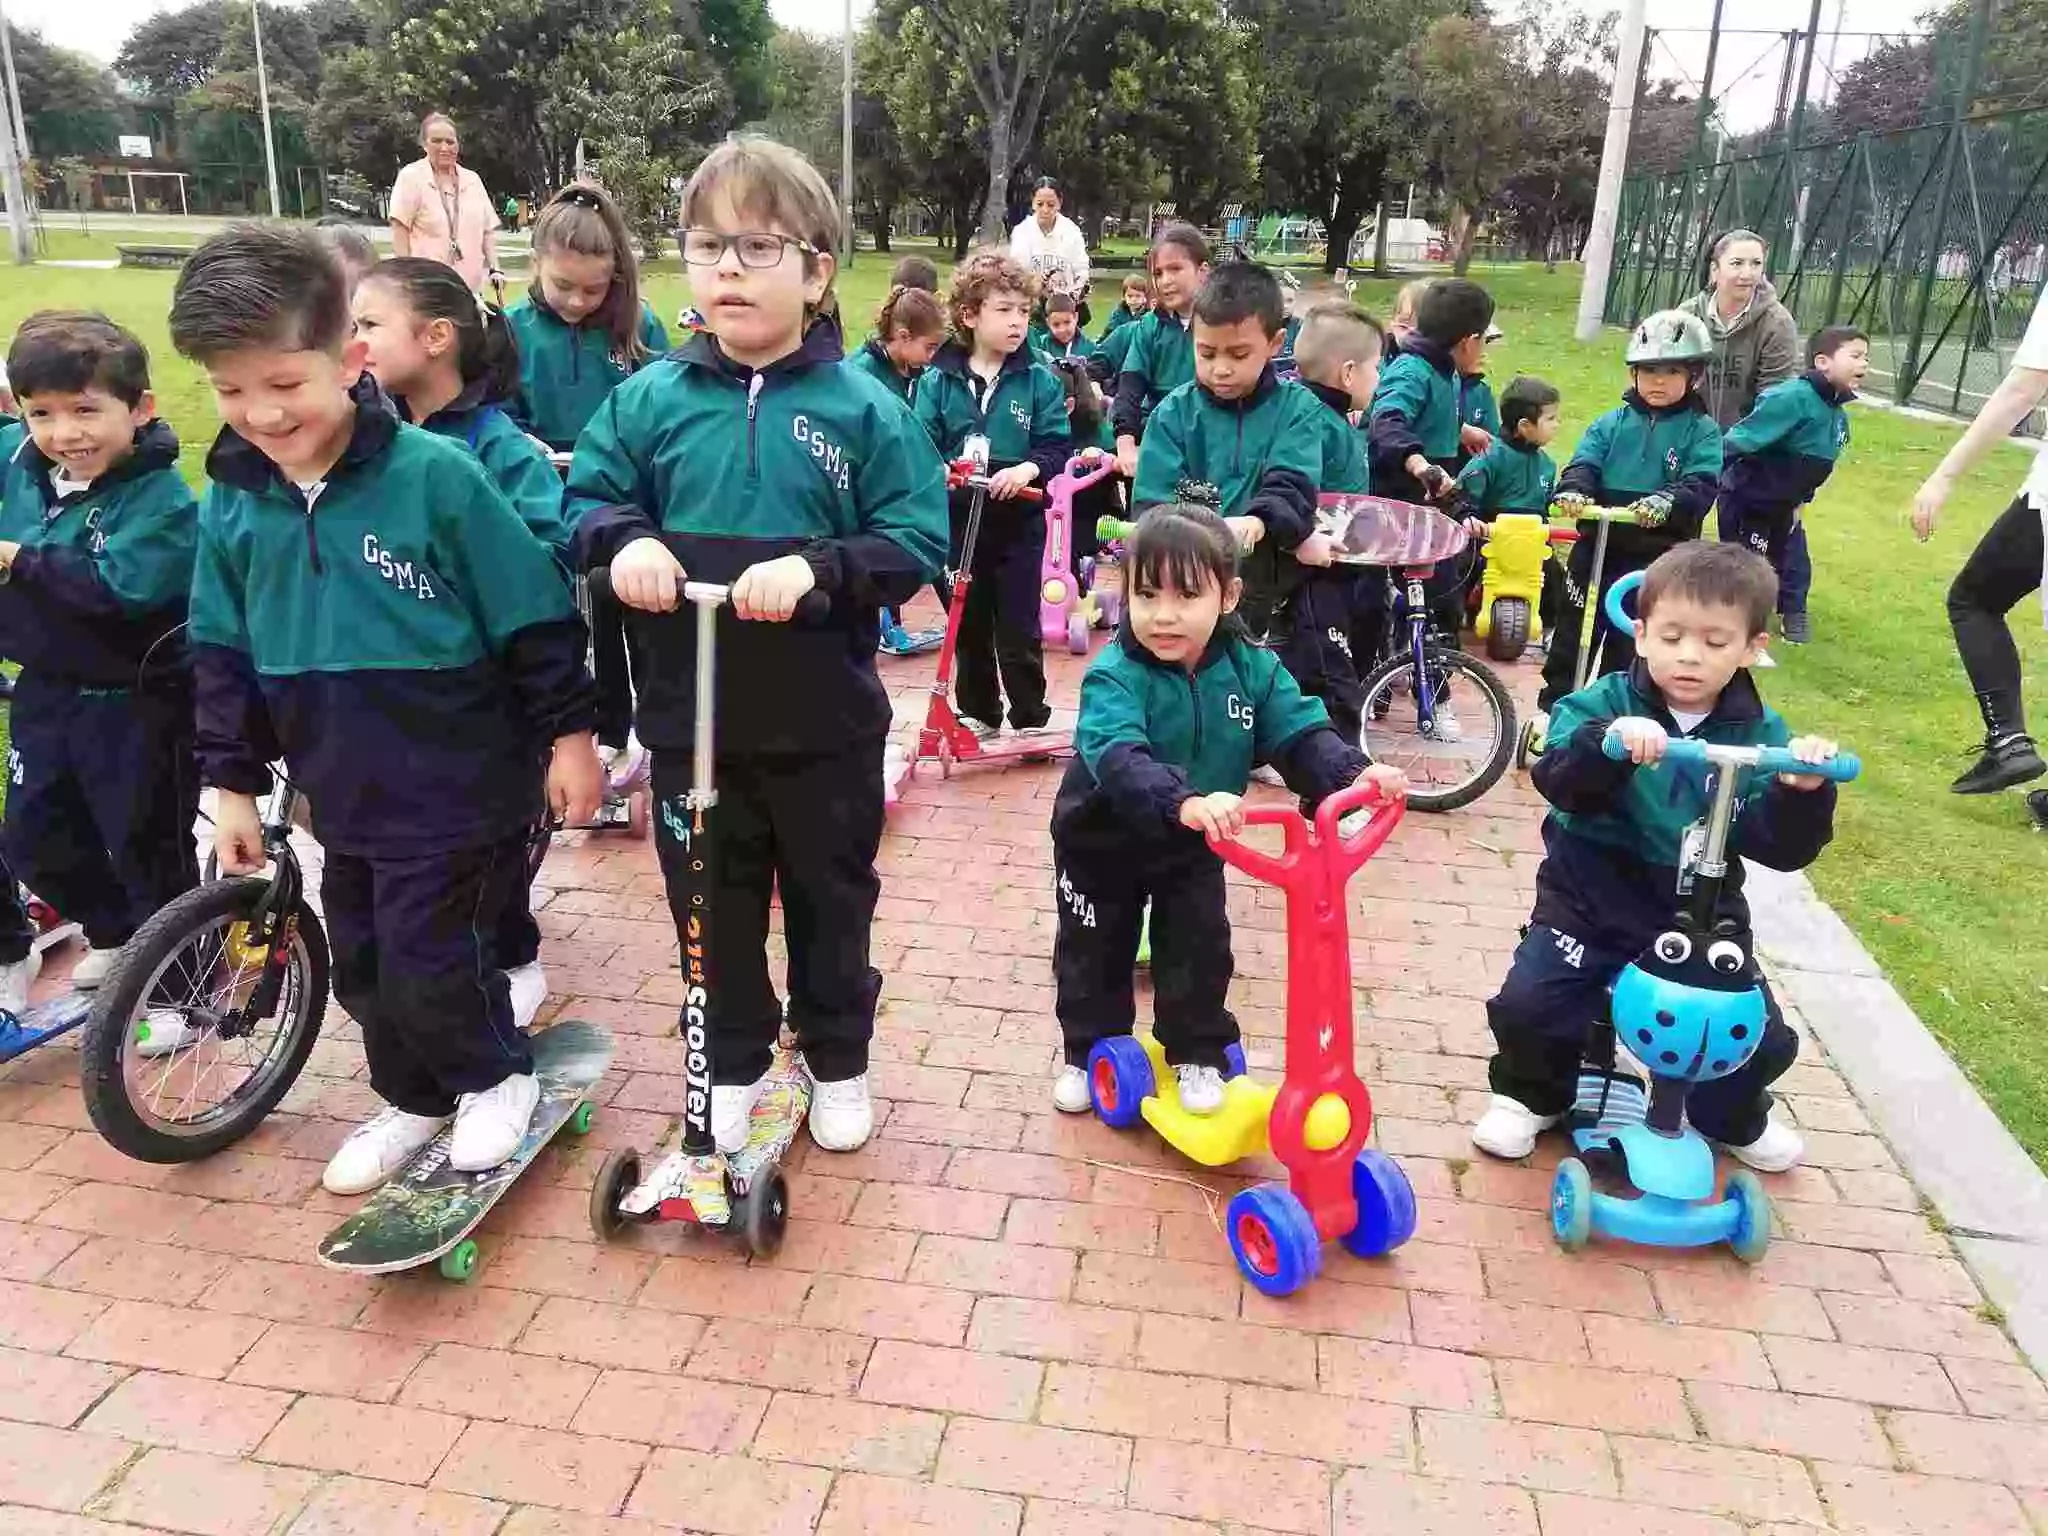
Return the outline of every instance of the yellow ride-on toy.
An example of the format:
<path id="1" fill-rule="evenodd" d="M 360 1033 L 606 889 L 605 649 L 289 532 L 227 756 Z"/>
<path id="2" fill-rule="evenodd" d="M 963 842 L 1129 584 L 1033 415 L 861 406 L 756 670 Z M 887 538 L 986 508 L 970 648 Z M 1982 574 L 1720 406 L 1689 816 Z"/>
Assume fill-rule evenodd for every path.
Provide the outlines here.
<path id="1" fill-rule="evenodd" d="M 1532 514 L 1503 512 L 1494 517 L 1483 545 L 1485 563 L 1475 628 L 1491 659 L 1504 662 L 1516 661 L 1529 645 L 1540 640 L 1542 632 L 1539 604 L 1551 531 L 1545 518 Z"/>

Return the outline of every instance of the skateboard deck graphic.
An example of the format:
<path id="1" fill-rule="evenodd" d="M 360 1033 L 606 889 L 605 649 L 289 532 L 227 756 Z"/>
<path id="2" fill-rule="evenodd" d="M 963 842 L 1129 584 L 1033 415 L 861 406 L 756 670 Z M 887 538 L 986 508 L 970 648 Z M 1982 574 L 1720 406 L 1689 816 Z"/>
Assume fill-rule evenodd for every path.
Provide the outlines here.
<path id="1" fill-rule="evenodd" d="M 1433 508 L 1375 496 L 1331 493 L 1319 496 L 1316 516 L 1319 531 L 1330 534 L 1338 546 L 1334 558 L 1340 562 L 1400 567 L 1434 564 L 1466 548 L 1470 536 L 1463 524 Z"/>
<path id="2" fill-rule="evenodd" d="M 0 1009 L 0 1062 L 5 1062 L 50 1039 L 55 1038 L 81 1025 L 91 1012 L 93 994 L 72 991 L 64 993 L 32 1005 L 16 1016 Z"/>
<path id="3" fill-rule="evenodd" d="M 469 1174 L 455 1170 L 447 1164 L 453 1130 L 452 1123 L 318 1246 L 319 1261 L 331 1268 L 370 1274 L 392 1272 L 432 1262 L 456 1247 L 480 1222 L 557 1132 L 573 1118 L 610 1063 L 614 1041 L 606 1028 L 581 1021 L 563 1021 L 536 1032 L 530 1039 L 542 1093 L 526 1133 L 511 1159 L 493 1168 Z"/>
<path id="4" fill-rule="evenodd" d="M 619 1202 L 622 1214 L 645 1218 L 670 1201 L 685 1202 L 691 1207 L 687 1217 L 711 1226 L 723 1225 L 730 1217 L 730 1191 L 744 1193 L 767 1165 L 779 1161 L 791 1145 L 808 1109 L 812 1088 L 808 1073 L 794 1051 L 778 1043 L 764 1087 L 750 1117 L 748 1144 L 730 1157 L 715 1153 L 699 1157 L 687 1156 L 678 1145 L 680 1126 L 671 1136 L 664 1155 L 646 1179 Z"/>

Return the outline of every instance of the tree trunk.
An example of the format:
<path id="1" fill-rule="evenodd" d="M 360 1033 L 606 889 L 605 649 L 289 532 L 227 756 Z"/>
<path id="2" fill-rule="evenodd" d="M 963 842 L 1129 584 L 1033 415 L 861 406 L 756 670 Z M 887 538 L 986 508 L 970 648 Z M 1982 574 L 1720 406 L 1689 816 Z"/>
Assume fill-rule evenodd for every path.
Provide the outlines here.
<path id="1" fill-rule="evenodd" d="M 891 208 L 888 200 L 877 197 L 868 200 L 871 211 L 876 252 L 883 254 L 890 254 L 892 232 L 890 220 Z"/>
<path id="2" fill-rule="evenodd" d="M 1325 271 L 1333 276 L 1340 267 L 1348 264 L 1349 249 L 1354 235 L 1363 222 L 1364 210 L 1361 198 L 1347 188 L 1340 188 L 1327 228 L 1328 236 Z"/>
<path id="3" fill-rule="evenodd" d="M 1453 274 L 1460 277 L 1467 275 L 1476 239 L 1479 220 L 1468 211 L 1460 210 L 1454 225 L 1453 242 Z"/>
<path id="4" fill-rule="evenodd" d="M 1004 226 L 1008 188 L 1012 166 L 1013 104 L 1004 103 L 990 122 L 990 144 L 987 200 L 982 213 L 981 234 L 987 243 L 997 246 L 1007 245 L 1008 230 Z"/>

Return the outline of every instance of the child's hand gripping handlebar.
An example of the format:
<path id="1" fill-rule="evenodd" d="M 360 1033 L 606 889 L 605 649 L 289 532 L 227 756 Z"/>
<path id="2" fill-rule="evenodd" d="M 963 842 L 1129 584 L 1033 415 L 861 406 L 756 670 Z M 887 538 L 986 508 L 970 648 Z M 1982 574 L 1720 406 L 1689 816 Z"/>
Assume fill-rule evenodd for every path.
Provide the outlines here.
<path id="1" fill-rule="evenodd" d="M 988 492 L 994 477 L 986 468 L 975 460 L 962 458 L 947 464 L 946 482 L 948 490 L 973 489 Z M 1016 499 L 1031 501 L 1043 501 L 1046 493 L 1042 487 L 1031 485 L 1019 488 L 1013 493 Z"/>
<path id="2" fill-rule="evenodd" d="M 1406 798 L 1384 798 L 1379 785 L 1370 782 L 1354 784 L 1322 800 L 1314 816 L 1315 847 L 1332 849 L 1339 885 L 1378 851 L 1406 812 Z M 1284 829 L 1284 850 L 1279 856 L 1272 855 L 1238 840 L 1209 838 L 1210 845 L 1223 860 L 1267 883 L 1284 887 L 1308 850 L 1310 823 L 1293 804 L 1249 806 L 1243 813 L 1246 826 L 1277 825 Z M 1366 824 L 1348 837 L 1339 833 L 1338 822 L 1353 811 L 1378 802 Z"/>
<path id="3" fill-rule="evenodd" d="M 685 604 L 719 607 L 730 601 L 731 585 L 685 580 L 678 584 L 678 609 Z M 819 625 L 830 619 L 832 606 L 830 595 L 814 588 L 797 600 L 790 622 L 807 626 Z M 592 596 L 609 599 L 614 597 L 609 566 L 600 566 L 590 570 L 585 577 Z"/>
<path id="4" fill-rule="evenodd" d="M 1062 474 L 1075 492 L 1086 489 L 1115 473 L 1117 468 L 1114 457 L 1098 449 L 1069 457 Z"/>
<path id="5" fill-rule="evenodd" d="M 1860 760 L 1856 754 L 1844 751 L 1823 762 L 1806 762 L 1784 748 L 1719 744 L 1686 737 L 1673 737 L 1665 745 L 1662 761 L 1684 766 L 1715 767 L 1818 777 L 1840 782 L 1851 781 L 1860 775 Z M 1610 727 L 1601 744 L 1606 757 L 1619 761 L 1629 756 L 1629 748 L 1616 729 Z"/>

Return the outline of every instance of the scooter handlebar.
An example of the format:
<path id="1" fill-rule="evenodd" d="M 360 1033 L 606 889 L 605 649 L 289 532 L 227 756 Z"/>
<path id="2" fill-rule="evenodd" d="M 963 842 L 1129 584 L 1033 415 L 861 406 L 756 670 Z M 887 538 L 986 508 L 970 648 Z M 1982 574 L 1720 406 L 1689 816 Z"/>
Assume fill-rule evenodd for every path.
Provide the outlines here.
<path id="1" fill-rule="evenodd" d="M 799 598 L 789 622 L 806 626 L 817 626 L 829 621 L 832 605 L 830 594 L 814 589 Z M 684 603 L 691 605 L 707 604 L 714 607 L 721 606 L 730 601 L 730 585 L 686 580 L 682 584 L 681 594 Z M 609 566 L 598 566 L 586 572 L 586 580 L 592 596 L 615 600 Z"/>
<path id="2" fill-rule="evenodd" d="M 1553 502 L 1548 509 L 1552 519 L 1568 522 L 1590 522 L 1634 523 L 1637 519 L 1636 510 L 1632 505 L 1605 507 L 1589 504 L 1581 507 Z"/>
<path id="3" fill-rule="evenodd" d="M 967 488 L 986 490 L 991 477 L 986 469 L 970 460 L 957 460 L 947 465 L 947 485 L 949 490 Z M 1011 499 L 1030 501 L 1044 501 L 1045 489 L 1032 484 L 1019 489 Z"/>
<path id="4" fill-rule="evenodd" d="M 1098 519 L 1096 529 L 1097 538 L 1102 541 L 1124 541 L 1130 538 L 1135 528 L 1135 521 L 1121 518 L 1110 514 L 1105 514 Z"/>
<path id="5" fill-rule="evenodd" d="M 1663 761 L 1684 766 L 1750 769 L 1758 772 L 1812 775 L 1839 782 L 1852 781 L 1860 775 L 1860 760 L 1856 754 L 1843 751 L 1824 763 L 1809 763 L 1799 759 L 1784 748 L 1725 745 L 1688 738 L 1673 738 L 1667 743 Z M 1602 742 L 1604 754 L 1617 761 L 1628 757 L 1628 748 L 1611 725 Z"/>
<path id="6" fill-rule="evenodd" d="M 1087 488 L 1116 472 L 1117 465 L 1113 455 L 1102 453 L 1098 452 L 1098 456 L 1092 460 L 1083 455 L 1078 454 L 1071 457 L 1065 466 L 1064 476 L 1071 481 L 1075 492 Z"/>
<path id="7" fill-rule="evenodd" d="M 1317 808 L 1314 820 L 1318 844 L 1335 848 L 1343 880 L 1380 849 L 1407 810 L 1405 799 L 1384 799 L 1375 783 L 1354 784 L 1326 798 Z M 1285 851 L 1278 857 L 1233 838 L 1208 840 L 1212 849 L 1226 862 L 1269 884 L 1287 885 L 1287 873 L 1297 861 L 1305 844 L 1308 821 L 1293 804 L 1267 804 L 1248 807 L 1244 814 L 1245 826 L 1277 825 L 1285 832 Z M 1338 821 L 1375 801 L 1378 805 L 1364 827 L 1347 838 L 1338 832 Z"/>

